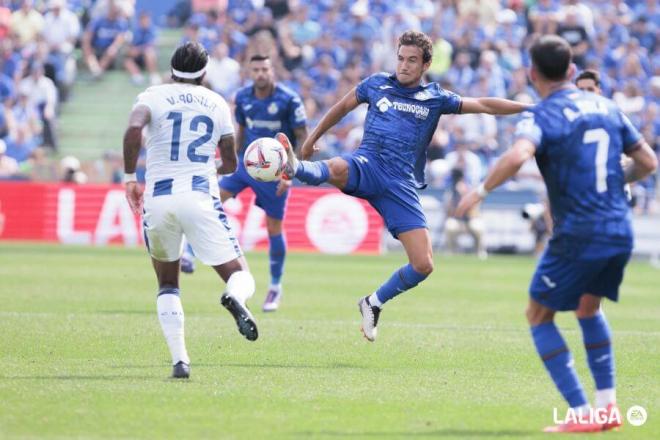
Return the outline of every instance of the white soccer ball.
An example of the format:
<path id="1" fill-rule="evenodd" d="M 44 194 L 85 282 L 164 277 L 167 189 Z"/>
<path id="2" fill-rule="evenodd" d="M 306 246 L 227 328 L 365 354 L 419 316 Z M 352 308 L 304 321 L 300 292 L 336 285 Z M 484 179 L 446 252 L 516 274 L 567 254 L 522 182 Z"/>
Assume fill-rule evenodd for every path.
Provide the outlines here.
<path id="1" fill-rule="evenodd" d="M 282 175 L 286 161 L 286 152 L 283 147 L 275 138 L 263 137 L 255 140 L 246 148 L 243 161 L 246 170 L 249 175 L 257 181 L 268 182 L 279 180 Z"/>

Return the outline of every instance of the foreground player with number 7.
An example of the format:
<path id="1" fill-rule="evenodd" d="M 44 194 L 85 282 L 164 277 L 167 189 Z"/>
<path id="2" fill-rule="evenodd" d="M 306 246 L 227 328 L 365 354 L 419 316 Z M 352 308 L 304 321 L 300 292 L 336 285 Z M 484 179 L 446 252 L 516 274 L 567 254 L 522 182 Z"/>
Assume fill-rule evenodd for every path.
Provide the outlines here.
<path id="1" fill-rule="evenodd" d="M 425 216 L 416 190 L 425 188 L 424 171 L 428 146 L 442 114 L 485 113 L 500 115 L 519 113 L 528 107 L 524 104 L 499 98 L 472 98 L 462 97 L 443 89 L 436 83 L 422 84 L 422 77 L 430 66 L 432 55 L 432 41 L 422 32 L 408 31 L 399 37 L 396 75 L 381 73 L 372 75 L 361 82 L 327 112 L 301 148 L 302 159 L 309 159 L 315 150 L 315 142 L 347 114 L 363 103 L 369 104 L 361 146 L 354 152 L 325 161 L 297 161 L 285 135 L 278 134 L 278 138 L 288 151 L 288 162 L 285 169 L 286 175 L 312 185 L 328 182 L 347 194 L 367 200 L 379 212 L 391 234 L 401 242 L 410 262 L 394 272 L 391 277 L 372 294 L 361 299 L 358 304 L 362 319 L 362 330 L 366 340 L 375 341 L 381 307 L 395 296 L 416 286 L 430 275 L 433 269 L 432 247 Z"/>
<path id="2" fill-rule="evenodd" d="M 550 432 L 594 432 L 616 428 L 621 424 L 621 415 L 616 404 L 613 354 L 609 327 L 600 306 L 603 296 L 616 302 L 624 271 L 632 251 L 633 239 L 629 210 L 623 184 L 645 178 L 657 168 L 656 155 L 627 118 L 612 101 L 596 94 L 578 90 L 570 81 L 574 73 L 570 45 L 558 36 L 543 36 L 532 45 L 530 52 L 532 63 L 530 78 L 543 100 L 518 124 L 515 144 L 498 161 L 484 182 L 475 190 L 464 196 L 457 209 L 459 216 L 467 212 L 478 203 L 492 190 L 514 175 L 527 160 L 535 156 L 547 188 L 554 225 L 553 236 L 537 267 L 531 283 L 529 304 L 526 313 L 536 349 L 553 381 L 571 408 L 564 423 L 545 429 Z M 589 365 L 596 387 L 595 409 L 591 409 L 576 373 L 570 352 L 553 320 L 556 311 L 575 311 L 581 328 Z M 622 152 L 632 159 L 632 164 L 624 169 L 619 165 Z"/>
<path id="3" fill-rule="evenodd" d="M 221 303 L 233 316 L 241 334 L 251 341 L 258 339 L 256 323 L 245 303 L 254 293 L 255 283 L 221 206 L 217 175 L 235 172 L 237 162 L 233 123 L 228 105 L 222 97 L 201 85 L 209 56 L 199 43 L 189 42 L 176 49 L 171 60 L 173 83 L 151 87 L 139 95 L 129 118 L 129 125 L 124 136 L 124 158 L 126 197 L 135 214 L 142 214 L 145 240 L 158 281 L 157 311 L 162 330 L 170 350 L 173 364 L 173 378 L 188 378 L 190 373 L 189 360 L 184 339 L 184 316 L 179 294 L 179 272 L 183 233 L 194 247 L 197 257 L 205 264 L 212 266 L 226 284 L 226 289 L 221 298 Z M 145 127 L 147 156 L 145 196 L 135 180 L 135 169 Z M 216 146 L 220 151 L 222 163 L 216 170 L 215 163 Z"/>

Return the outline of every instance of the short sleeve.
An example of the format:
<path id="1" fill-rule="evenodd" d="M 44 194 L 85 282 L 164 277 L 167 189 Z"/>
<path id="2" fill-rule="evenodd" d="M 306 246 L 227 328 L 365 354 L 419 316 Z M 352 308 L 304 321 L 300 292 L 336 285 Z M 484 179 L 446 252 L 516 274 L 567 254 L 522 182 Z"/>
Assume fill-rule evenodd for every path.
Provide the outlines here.
<path id="1" fill-rule="evenodd" d="M 220 137 L 234 134 L 234 127 L 231 116 L 231 112 L 227 104 L 224 99 L 220 99 L 217 111 L 217 120 Z"/>
<path id="2" fill-rule="evenodd" d="M 443 90 L 442 93 L 441 109 L 440 110 L 442 114 L 460 114 L 462 105 L 462 100 L 460 96 L 453 92 L 447 90 Z"/>
<path id="3" fill-rule="evenodd" d="M 532 142 L 535 146 L 538 153 L 541 146 L 542 136 L 542 131 L 535 119 L 533 113 L 529 112 L 522 113 L 522 119 L 517 123 L 514 135 L 514 140 L 522 139 L 526 139 Z"/>
<path id="4" fill-rule="evenodd" d="M 290 101 L 289 106 L 289 110 L 288 115 L 289 123 L 292 127 L 296 128 L 304 126 L 306 123 L 306 114 L 303 102 L 298 96 L 294 96 Z"/>
<path id="5" fill-rule="evenodd" d="M 237 94 L 235 101 L 235 111 L 234 109 L 235 118 L 238 124 L 242 126 L 246 126 L 246 120 L 245 115 L 240 97 Z"/>
<path id="6" fill-rule="evenodd" d="M 148 107 L 152 115 L 155 107 L 155 101 L 154 103 L 156 97 L 154 93 L 153 93 L 148 89 L 138 95 L 133 106 L 133 111 L 137 107 L 141 105 Z"/>
<path id="7" fill-rule="evenodd" d="M 625 153 L 629 153 L 640 147 L 639 146 L 639 142 L 642 138 L 642 136 L 635 126 L 634 126 L 630 120 L 623 112 L 619 112 L 622 122 L 622 130 L 623 150 Z"/>
<path id="8" fill-rule="evenodd" d="M 356 98 L 359 103 L 369 103 L 369 95 L 370 81 L 372 77 L 371 76 L 364 79 L 357 85 L 356 90 Z"/>

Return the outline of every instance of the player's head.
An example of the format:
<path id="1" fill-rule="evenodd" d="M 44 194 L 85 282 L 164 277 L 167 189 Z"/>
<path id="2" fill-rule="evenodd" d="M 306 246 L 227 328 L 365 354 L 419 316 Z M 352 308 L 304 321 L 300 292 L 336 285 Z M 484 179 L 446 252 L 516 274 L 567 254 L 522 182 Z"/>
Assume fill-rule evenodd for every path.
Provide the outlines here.
<path id="1" fill-rule="evenodd" d="M 403 33 L 399 38 L 397 55 L 398 59 L 396 73 L 397 80 L 405 87 L 412 87 L 418 85 L 424 73 L 429 69 L 431 61 L 433 49 L 431 40 L 427 35 L 421 32 L 409 30 Z"/>
<path id="2" fill-rule="evenodd" d="M 266 55 L 255 55 L 250 58 L 249 65 L 249 73 L 256 89 L 264 90 L 270 88 L 274 83 L 274 72 L 270 58 Z"/>
<path id="3" fill-rule="evenodd" d="M 172 79 L 176 82 L 184 82 L 196 84 L 201 84 L 205 74 L 208 61 L 208 54 L 202 45 L 196 42 L 191 41 L 183 44 L 176 49 L 171 59 Z"/>
<path id="4" fill-rule="evenodd" d="M 601 94 L 601 88 L 600 75 L 598 71 L 591 69 L 587 69 L 579 73 L 575 81 L 576 86 L 581 90 L 590 92 L 598 94 Z"/>
<path id="5" fill-rule="evenodd" d="M 559 36 L 553 35 L 543 35 L 535 41 L 530 49 L 530 54 L 532 61 L 532 66 L 530 72 L 530 77 L 533 83 L 537 88 L 545 83 L 554 83 L 568 81 L 574 72 L 575 68 L 572 63 L 572 51 L 568 42 Z"/>

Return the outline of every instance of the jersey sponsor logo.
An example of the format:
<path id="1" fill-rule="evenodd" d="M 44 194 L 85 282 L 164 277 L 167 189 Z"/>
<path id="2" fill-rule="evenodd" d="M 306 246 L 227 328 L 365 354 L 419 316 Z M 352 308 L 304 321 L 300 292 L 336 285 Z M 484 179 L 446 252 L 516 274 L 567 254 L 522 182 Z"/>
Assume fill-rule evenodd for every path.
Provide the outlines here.
<path id="1" fill-rule="evenodd" d="M 281 121 L 277 120 L 273 121 L 267 120 L 260 120 L 256 119 L 246 118 L 246 125 L 248 129 L 263 128 L 275 131 L 281 129 L 282 125 Z"/>
<path id="2" fill-rule="evenodd" d="M 428 107 L 423 106 L 415 104 L 408 103 L 397 101 L 392 102 L 386 97 L 382 97 L 376 104 L 377 108 L 383 113 L 387 111 L 391 108 L 398 111 L 408 113 L 412 113 L 417 118 L 422 119 L 426 119 L 428 116 L 430 111 Z"/>
<path id="3" fill-rule="evenodd" d="M 392 102 L 386 97 L 382 97 L 376 104 L 377 108 L 378 106 L 379 111 L 384 113 L 392 107 Z"/>
<path id="4" fill-rule="evenodd" d="M 277 113 L 279 109 L 276 103 L 274 102 L 268 106 L 267 110 L 269 114 L 273 115 Z"/>

